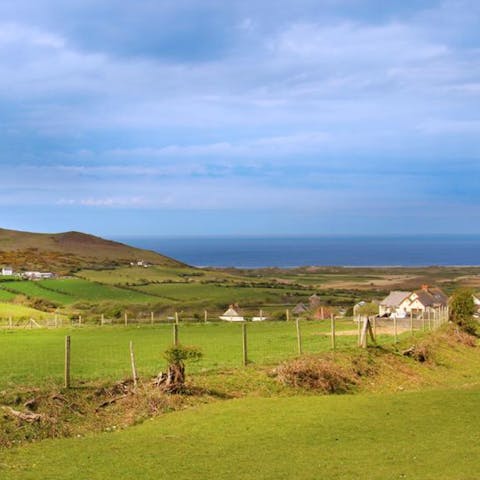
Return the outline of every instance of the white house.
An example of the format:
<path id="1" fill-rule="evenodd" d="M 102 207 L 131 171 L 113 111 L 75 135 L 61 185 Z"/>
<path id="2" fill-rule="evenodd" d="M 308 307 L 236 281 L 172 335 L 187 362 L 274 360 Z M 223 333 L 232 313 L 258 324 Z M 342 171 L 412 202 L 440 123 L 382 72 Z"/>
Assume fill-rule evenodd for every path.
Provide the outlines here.
<path id="1" fill-rule="evenodd" d="M 406 291 L 392 291 L 387 297 L 380 302 L 379 309 L 379 316 L 392 316 L 394 315 L 398 318 L 403 318 L 407 316 L 407 307 L 409 303 L 409 298 L 412 292 Z"/>
<path id="2" fill-rule="evenodd" d="M 448 306 L 448 297 L 440 288 L 431 288 L 424 284 L 422 288 L 413 292 L 399 291 L 392 291 L 385 299 L 380 302 L 379 315 L 383 316 L 387 315 L 391 316 L 395 315 L 398 318 L 404 318 L 410 315 L 418 316 L 427 312 L 431 312 Z"/>
<path id="3" fill-rule="evenodd" d="M 233 322 L 238 321 L 245 321 L 244 317 L 239 314 L 235 309 L 233 305 L 231 305 L 227 311 L 221 316 L 219 318 L 222 320 Z"/>
<path id="4" fill-rule="evenodd" d="M 14 272 L 12 267 L 3 267 L 1 272 L 2 276 L 12 276 Z"/>

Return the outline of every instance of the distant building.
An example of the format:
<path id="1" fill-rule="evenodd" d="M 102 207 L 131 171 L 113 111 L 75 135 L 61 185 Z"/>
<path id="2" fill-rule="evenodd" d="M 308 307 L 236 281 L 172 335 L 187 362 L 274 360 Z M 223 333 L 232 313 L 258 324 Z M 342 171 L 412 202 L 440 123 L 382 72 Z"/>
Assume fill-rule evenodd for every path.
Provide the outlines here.
<path id="1" fill-rule="evenodd" d="M 138 260 L 140 261 L 130 262 L 130 266 L 137 266 L 147 268 L 151 266 L 150 264 L 149 264 L 143 260 Z"/>
<path id="2" fill-rule="evenodd" d="M 244 321 L 244 317 L 239 314 L 234 305 L 230 305 L 229 309 L 221 316 L 219 318 L 222 320 L 233 322 L 240 321 Z"/>
<path id="3" fill-rule="evenodd" d="M 331 307 L 321 306 L 314 311 L 313 316 L 315 319 L 320 320 L 330 319 L 332 315 L 336 314 L 335 313 L 334 311 Z"/>
<path id="4" fill-rule="evenodd" d="M 1 271 L 2 276 L 12 276 L 14 274 L 13 269 L 12 267 L 3 267 Z"/>
<path id="5" fill-rule="evenodd" d="M 55 277 L 54 273 L 48 272 L 29 271 L 23 273 L 23 277 L 24 277 L 30 280 L 35 280 L 50 279 Z"/>
<path id="6" fill-rule="evenodd" d="M 316 294 L 314 294 L 309 297 L 309 305 L 311 310 L 313 310 L 320 306 L 321 300 L 321 298 Z"/>
<path id="7" fill-rule="evenodd" d="M 292 313 L 295 315 L 301 315 L 309 311 L 308 307 L 303 303 L 299 303 L 293 308 Z"/>
<path id="8" fill-rule="evenodd" d="M 407 307 L 409 302 L 408 298 L 413 293 L 409 291 L 392 291 L 387 297 L 380 302 L 379 309 L 379 316 L 395 316 L 398 318 L 404 318 L 407 314 Z"/>

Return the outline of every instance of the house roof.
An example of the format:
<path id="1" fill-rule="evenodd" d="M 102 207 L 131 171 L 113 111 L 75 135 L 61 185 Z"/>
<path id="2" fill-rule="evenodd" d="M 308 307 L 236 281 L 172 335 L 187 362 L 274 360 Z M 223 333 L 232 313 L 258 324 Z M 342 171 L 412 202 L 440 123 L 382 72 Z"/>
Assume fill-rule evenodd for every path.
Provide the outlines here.
<path id="1" fill-rule="evenodd" d="M 228 317 L 238 317 L 241 315 L 232 307 L 231 307 L 221 316 Z"/>
<path id="2" fill-rule="evenodd" d="M 305 312 L 309 310 L 308 309 L 304 303 L 300 303 L 296 305 L 293 310 L 292 310 L 294 314 L 300 314 Z"/>
<path id="3" fill-rule="evenodd" d="M 392 291 L 386 298 L 381 301 L 380 305 L 387 307 L 397 307 L 406 299 L 410 296 L 412 292 L 402 291 Z"/>
<path id="4" fill-rule="evenodd" d="M 437 288 L 423 288 L 414 292 L 417 296 L 419 301 L 426 307 L 431 306 L 437 306 L 439 305 L 446 306 L 448 302 L 448 298 L 441 289 Z"/>

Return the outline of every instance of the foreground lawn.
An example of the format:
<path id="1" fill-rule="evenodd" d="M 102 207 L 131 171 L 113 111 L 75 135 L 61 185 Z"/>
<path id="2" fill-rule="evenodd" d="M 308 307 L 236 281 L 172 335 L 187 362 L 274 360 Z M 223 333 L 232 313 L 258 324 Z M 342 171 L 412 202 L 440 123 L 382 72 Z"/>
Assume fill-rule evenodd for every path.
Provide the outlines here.
<path id="1" fill-rule="evenodd" d="M 62 382 L 64 365 L 64 340 L 66 335 L 70 335 L 72 344 L 72 382 L 95 380 L 117 380 L 130 375 L 129 342 L 133 340 L 139 373 L 143 376 L 154 375 L 165 366 L 162 354 L 172 343 L 172 325 L 161 325 L 89 327 L 29 330 L 23 329 L 10 330 L 6 329 L 0 330 L 0 388 L 14 384 L 26 384 L 40 386 L 49 381 L 57 383 Z M 180 324 L 179 329 L 179 343 L 201 347 L 204 359 L 188 368 L 193 372 L 223 368 L 238 367 L 242 366 L 242 338 L 241 325 L 224 323 L 199 324 Z M 274 363 L 297 355 L 297 344 L 295 322 L 248 323 L 248 355 L 251 362 L 258 365 Z M 328 351 L 331 347 L 330 338 L 326 335 L 330 330 L 330 322 L 312 321 L 301 323 L 304 352 L 317 352 Z M 356 336 L 338 336 L 337 348 L 348 348 L 356 345 Z M 350 320 L 337 321 L 337 331 L 355 328 Z M 391 344 L 393 339 L 380 337 L 380 341 Z"/>
<path id="2" fill-rule="evenodd" d="M 0 477 L 4 480 L 49 478 L 103 480 L 107 478 L 124 479 L 246 479 L 330 479 L 375 479 L 472 480 L 477 478 L 480 467 L 480 389 L 371 395 L 319 397 L 257 398 L 225 401 L 171 414 L 124 431 L 64 440 L 50 440 L 3 452 L 0 464 Z"/>

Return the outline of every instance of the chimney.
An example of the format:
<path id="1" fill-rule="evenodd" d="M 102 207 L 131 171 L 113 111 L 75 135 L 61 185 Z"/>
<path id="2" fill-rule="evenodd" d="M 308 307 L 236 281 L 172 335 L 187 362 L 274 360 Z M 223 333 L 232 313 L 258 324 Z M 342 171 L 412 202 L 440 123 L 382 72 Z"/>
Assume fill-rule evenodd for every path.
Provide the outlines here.
<path id="1" fill-rule="evenodd" d="M 425 284 L 421 286 L 421 289 L 425 291 L 428 291 L 429 286 L 426 284 Z"/>

